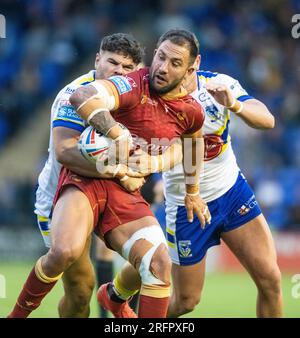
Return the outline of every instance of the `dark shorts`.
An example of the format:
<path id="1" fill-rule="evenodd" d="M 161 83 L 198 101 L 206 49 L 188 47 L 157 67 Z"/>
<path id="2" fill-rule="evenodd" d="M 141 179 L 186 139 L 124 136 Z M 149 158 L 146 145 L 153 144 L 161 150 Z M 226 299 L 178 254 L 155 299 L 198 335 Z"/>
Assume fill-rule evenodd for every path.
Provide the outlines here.
<path id="1" fill-rule="evenodd" d="M 97 179 L 93 179 L 80 176 L 67 169 L 63 168 L 60 174 L 58 185 L 53 205 L 54 207 L 65 186 L 74 186 L 83 192 L 88 199 L 93 210 L 94 222 L 94 230 L 101 238 L 109 231 L 121 225 L 141 218 L 147 216 L 155 217 L 152 212 L 148 203 L 144 200 L 139 191 L 132 193 L 127 192 L 125 189 L 114 180 Z"/>

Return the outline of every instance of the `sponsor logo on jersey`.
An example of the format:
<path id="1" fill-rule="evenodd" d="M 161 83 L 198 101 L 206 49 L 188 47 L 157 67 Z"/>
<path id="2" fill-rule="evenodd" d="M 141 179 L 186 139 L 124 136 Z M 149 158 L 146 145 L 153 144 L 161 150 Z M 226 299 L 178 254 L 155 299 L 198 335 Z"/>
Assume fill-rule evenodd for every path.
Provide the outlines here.
<path id="1" fill-rule="evenodd" d="M 62 118 L 63 119 L 67 119 L 73 121 L 82 121 L 82 120 L 78 115 L 73 107 L 74 106 L 69 106 L 63 105 L 65 106 L 61 106 L 58 111 L 57 117 L 56 119 Z"/>
<path id="2" fill-rule="evenodd" d="M 129 78 L 127 78 L 120 76 L 111 76 L 113 77 L 109 77 L 109 80 L 113 82 L 117 88 L 118 91 L 120 95 L 125 94 L 123 93 L 130 92 L 132 89 L 132 87 L 128 79 Z"/>
<path id="3" fill-rule="evenodd" d="M 245 215 L 252 209 L 257 205 L 257 202 L 254 195 L 252 195 L 248 200 L 248 201 L 241 206 L 237 211 L 241 216 Z"/>
<path id="4" fill-rule="evenodd" d="M 199 94 L 198 96 L 198 100 L 195 101 L 198 101 L 203 102 L 207 101 L 211 101 L 211 97 L 207 91 L 202 92 L 198 91 L 197 90 L 197 94 Z"/>
<path id="5" fill-rule="evenodd" d="M 137 85 L 134 79 L 128 76 L 125 76 L 132 88 L 133 86 L 133 88 L 137 87 Z"/>
<path id="6" fill-rule="evenodd" d="M 67 87 L 65 91 L 65 93 L 70 94 L 74 93 L 75 91 L 76 90 L 69 87 Z"/>
<path id="7" fill-rule="evenodd" d="M 191 245 L 191 241 L 189 240 L 181 240 L 177 242 L 179 243 L 178 244 L 180 255 L 181 257 L 185 258 L 192 257 L 192 251 L 190 247 Z"/>

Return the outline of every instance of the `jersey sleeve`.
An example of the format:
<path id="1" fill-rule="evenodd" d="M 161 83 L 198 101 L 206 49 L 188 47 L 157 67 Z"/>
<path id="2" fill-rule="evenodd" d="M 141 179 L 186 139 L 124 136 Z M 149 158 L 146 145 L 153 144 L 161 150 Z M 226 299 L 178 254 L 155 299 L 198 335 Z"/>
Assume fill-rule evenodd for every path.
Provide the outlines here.
<path id="1" fill-rule="evenodd" d="M 187 109 L 188 122 L 187 131 L 186 129 L 185 134 L 192 134 L 196 132 L 202 128 L 204 122 L 205 116 L 205 114 L 203 108 L 197 101 L 193 99 L 192 104 L 190 104 L 188 110 Z"/>
<path id="2" fill-rule="evenodd" d="M 138 71 L 129 74 L 125 76 L 112 76 L 107 79 L 113 84 L 118 96 L 119 103 L 118 105 L 118 109 L 128 109 L 133 108 L 140 103 L 143 82 L 141 77 Z"/>
<path id="3" fill-rule="evenodd" d="M 253 99 L 254 97 L 248 94 L 248 93 L 241 85 L 238 80 L 235 79 L 227 75 L 223 74 L 218 74 L 213 80 L 213 81 L 221 83 L 225 85 L 230 89 L 233 94 L 235 98 L 242 102 L 247 100 L 249 99 Z"/>
<path id="4" fill-rule="evenodd" d="M 53 115 L 52 128 L 59 127 L 64 127 L 79 131 L 81 133 L 86 127 L 86 122 L 77 114 L 75 109 L 71 104 L 69 101 L 69 95 L 67 98 L 65 97 L 62 99 L 58 99 L 54 104 L 52 109 L 54 110 Z"/>

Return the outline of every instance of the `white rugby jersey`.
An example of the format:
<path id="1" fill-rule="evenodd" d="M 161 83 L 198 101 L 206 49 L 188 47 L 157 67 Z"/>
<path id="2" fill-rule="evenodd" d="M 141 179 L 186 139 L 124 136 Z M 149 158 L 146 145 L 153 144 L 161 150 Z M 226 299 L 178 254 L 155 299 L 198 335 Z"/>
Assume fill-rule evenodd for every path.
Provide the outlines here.
<path id="1" fill-rule="evenodd" d="M 49 217 L 58 182 L 61 165 L 56 159 L 52 137 L 52 128 L 60 126 L 76 130 L 81 133 L 86 128 L 86 124 L 77 114 L 75 110 L 69 101 L 69 98 L 74 91 L 79 87 L 95 81 L 95 71 L 93 70 L 88 73 L 79 77 L 69 84 L 64 87 L 57 95 L 51 108 L 50 138 L 48 151 L 49 155 L 44 167 L 39 176 L 38 181 L 38 187 L 36 194 L 35 213 L 40 216 Z"/>
<path id="2" fill-rule="evenodd" d="M 225 84 L 232 92 L 236 99 L 243 101 L 253 98 L 241 86 L 238 81 L 227 75 L 206 71 L 197 71 L 198 88 L 191 94 L 202 106 L 205 112 L 205 119 L 203 128 L 203 132 L 205 141 L 205 155 L 204 168 L 200 178 L 200 187 L 201 197 L 207 202 L 211 201 L 216 199 L 228 191 L 233 185 L 237 178 L 239 170 L 232 148 L 229 132 L 230 116 L 230 111 L 215 101 L 213 97 L 206 91 L 204 84 L 210 81 L 218 83 Z M 179 164 L 171 170 L 163 174 L 165 194 L 167 203 L 179 205 L 184 205 L 185 190 L 184 175 L 182 164 Z"/>

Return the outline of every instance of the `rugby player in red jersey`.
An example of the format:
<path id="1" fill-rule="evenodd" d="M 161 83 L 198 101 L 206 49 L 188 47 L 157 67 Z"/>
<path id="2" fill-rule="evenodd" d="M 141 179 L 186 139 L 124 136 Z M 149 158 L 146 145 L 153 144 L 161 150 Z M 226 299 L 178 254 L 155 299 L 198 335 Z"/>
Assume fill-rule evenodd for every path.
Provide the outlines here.
<path id="1" fill-rule="evenodd" d="M 91 179 L 77 175 L 65 168 L 61 173 L 56 198 L 52 221 L 53 230 L 61 222 L 69 229 L 78 229 L 70 232 L 60 230 L 60 245 L 64 244 L 69 251 L 71 259 L 65 259 L 56 248 L 55 240 L 47 254 L 40 258 L 28 279 L 18 300 L 18 306 L 25 304 L 27 311 L 23 316 L 28 316 L 30 307 L 33 311 L 73 261 L 80 256 L 93 229 L 114 250 L 118 252 L 134 266 L 139 272 L 142 284 L 140 292 L 139 317 L 165 317 L 169 301 L 171 264 L 163 232 L 148 205 L 141 196 L 139 191 L 131 194 L 124 190 L 117 180 Z M 150 70 L 146 68 L 130 74 L 126 77 L 115 76 L 105 80 L 97 80 L 91 84 L 77 89 L 70 97 L 70 101 L 80 116 L 90 124 L 111 138 L 118 152 L 116 156 L 119 161 L 126 160 L 129 154 L 129 144 L 127 136 L 117 123 L 122 123 L 128 128 L 131 134 L 142 140 L 144 146 L 161 150 L 160 138 L 173 140 L 182 136 L 192 138 L 193 153 L 199 145 L 203 154 L 203 142 L 196 142 L 197 137 L 201 137 L 200 129 L 203 125 L 204 115 L 201 106 L 182 89 L 182 83 L 186 77 L 194 71 L 194 62 L 198 54 L 198 42 L 192 33 L 182 30 L 172 30 L 161 36 Z M 186 196 L 185 200 L 188 213 L 192 219 L 194 211 L 203 225 L 210 218 L 205 203 L 200 199 L 198 182 L 200 165 L 191 171 L 190 164 L 184 163 L 186 171 Z M 117 165 L 114 175 L 124 182 L 129 178 L 119 170 L 123 165 Z M 116 305 L 112 312 L 117 312 L 125 306 L 126 302 Z M 36 289 L 32 293 L 32 284 Z"/>
<path id="2" fill-rule="evenodd" d="M 77 78 L 63 88 L 57 95 L 51 108 L 51 126 L 49 146 L 49 155 L 44 167 L 39 176 L 36 194 L 35 210 L 40 230 L 47 248 L 51 248 L 51 242 L 55 241 L 56 251 L 60 242 L 60 233 L 56 230 L 51 229 L 51 210 L 58 182 L 59 173 L 62 166 L 68 168 L 81 175 L 89 177 L 101 177 L 95 165 L 85 160 L 78 150 L 77 142 L 80 135 L 87 125 L 76 113 L 69 100 L 71 94 L 79 87 L 92 82 L 96 79 L 103 79 L 115 75 L 125 75 L 130 72 L 137 70 L 142 60 L 143 54 L 143 49 L 137 41 L 130 35 L 122 33 L 115 33 L 102 38 L 100 48 L 95 59 L 95 69 Z M 59 317 L 89 317 L 89 305 L 95 282 L 94 269 L 89 255 L 91 239 L 88 239 L 82 255 L 65 271 L 63 278 L 64 294 L 58 305 Z M 107 274 L 107 265 L 101 262 L 97 264 L 97 275 L 99 283 L 103 284 L 103 279 L 99 278 L 99 275 L 112 280 L 112 274 Z M 143 184 L 143 180 L 132 178 L 122 183 L 126 188 L 133 191 Z M 62 258 L 70 256 L 70 251 L 62 241 L 60 250 Z M 98 250 L 101 245 L 101 254 L 111 252 L 100 239 L 96 242 Z M 65 224 L 59 223 L 65 232 L 74 232 L 75 228 L 67 229 Z M 24 305 L 22 311 L 27 311 Z M 17 309 L 14 315 L 18 315 Z"/>

